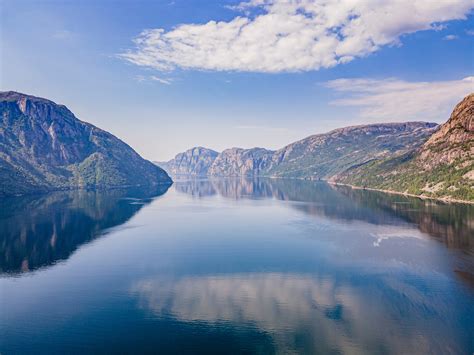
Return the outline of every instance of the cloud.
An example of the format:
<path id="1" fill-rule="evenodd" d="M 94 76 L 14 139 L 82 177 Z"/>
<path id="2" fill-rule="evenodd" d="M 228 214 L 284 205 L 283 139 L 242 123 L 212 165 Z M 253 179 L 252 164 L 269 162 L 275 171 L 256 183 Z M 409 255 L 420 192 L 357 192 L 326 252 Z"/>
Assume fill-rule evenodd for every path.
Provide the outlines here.
<path id="1" fill-rule="evenodd" d="M 446 36 L 442 38 L 445 40 L 450 41 L 455 40 L 459 38 L 457 35 L 453 35 L 452 34 L 448 35 L 446 35 Z"/>
<path id="2" fill-rule="evenodd" d="M 472 36 L 474 36 L 474 30 L 467 30 L 465 31 L 467 35 Z"/>
<path id="3" fill-rule="evenodd" d="M 143 75 L 137 75 L 134 77 L 137 82 L 141 83 L 149 81 L 154 81 L 167 85 L 171 85 L 174 80 L 175 79 L 167 78 L 162 78 L 154 75 L 147 77 Z"/>
<path id="4" fill-rule="evenodd" d="M 342 0 L 338 1 L 320 0 L 251 0 L 232 7 L 236 11 L 240 11 L 239 15 L 229 21 L 210 21 L 204 24 L 182 24 L 168 31 L 161 28 L 143 30 L 134 41 L 136 47 L 119 56 L 137 65 L 164 71 L 172 70 L 176 68 L 223 71 L 282 72 L 306 71 L 332 67 L 371 54 L 384 46 L 400 44 L 400 39 L 402 35 L 422 30 L 438 30 L 443 22 L 458 19 L 464 19 L 474 6 L 472 2 L 463 0 L 440 1 L 418 0 L 407 1 L 393 0 Z"/>
<path id="5" fill-rule="evenodd" d="M 327 82 L 326 86 L 343 95 L 344 97 L 331 102 L 333 105 L 361 107 L 360 116 L 366 119 L 381 120 L 403 121 L 416 119 L 445 121 L 456 103 L 468 94 L 474 91 L 474 75 L 460 80 L 428 82 L 410 82 L 392 78 L 379 80 L 367 79 L 339 79 Z"/>
<path id="6" fill-rule="evenodd" d="M 173 80 L 168 78 L 168 79 L 158 77 L 153 75 L 153 76 L 150 77 L 151 80 L 156 81 L 162 84 L 169 85 L 173 82 Z"/>

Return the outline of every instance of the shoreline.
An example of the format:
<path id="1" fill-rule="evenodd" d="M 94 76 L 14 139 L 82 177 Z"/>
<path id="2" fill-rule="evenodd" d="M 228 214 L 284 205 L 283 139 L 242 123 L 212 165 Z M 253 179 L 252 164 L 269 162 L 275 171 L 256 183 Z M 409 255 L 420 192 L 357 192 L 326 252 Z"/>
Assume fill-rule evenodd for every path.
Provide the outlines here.
<path id="1" fill-rule="evenodd" d="M 346 186 L 356 190 L 363 190 L 383 192 L 383 193 L 399 195 L 418 198 L 424 200 L 431 200 L 440 201 L 446 203 L 460 203 L 465 204 L 474 205 L 474 201 L 463 200 L 451 198 L 432 197 L 400 192 L 398 191 L 381 189 L 366 187 L 362 187 L 349 184 L 335 182 L 333 181 L 326 181 L 329 185 Z"/>
<path id="2" fill-rule="evenodd" d="M 292 180 L 315 181 L 322 181 L 331 185 L 344 186 L 349 187 L 356 190 L 364 190 L 381 192 L 385 193 L 418 198 L 422 200 L 431 200 L 438 201 L 446 203 L 454 203 L 463 204 L 474 205 L 474 201 L 463 200 L 451 198 L 432 197 L 400 192 L 398 191 L 381 189 L 366 187 L 362 187 L 328 180 L 320 179 L 296 178 L 287 177 L 271 176 L 227 176 L 197 175 L 187 175 L 184 174 L 180 175 L 173 175 L 179 182 L 179 177 L 184 178 L 183 180 L 188 180 L 189 178 L 196 179 L 210 180 L 214 178 L 215 179 L 229 179 L 254 178 L 273 179 Z"/>

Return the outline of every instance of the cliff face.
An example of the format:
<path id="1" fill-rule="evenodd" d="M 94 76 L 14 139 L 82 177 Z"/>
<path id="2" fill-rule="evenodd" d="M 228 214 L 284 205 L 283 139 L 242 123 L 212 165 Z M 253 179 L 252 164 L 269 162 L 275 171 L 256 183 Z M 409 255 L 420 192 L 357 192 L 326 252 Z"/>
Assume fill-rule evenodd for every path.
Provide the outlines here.
<path id="1" fill-rule="evenodd" d="M 218 176 L 257 176 L 262 174 L 271 166 L 273 151 L 260 148 L 247 149 L 235 148 L 225 150 L 219 154 L 212 165 L 209 170 L 209 175 Z"/>
<path id="2" fill-rule="evenodd" d="M 337 177 L 336 181 L 349 184 L 431 197 L 474 201 L 474 94 L 470 94 L 456 106 L 449 120 L 438 129 L 422 146 L 403 155 L 395 156 L 371 162 L 347 171 Z"/>
<path id="3" fill-rule="evenodd" d="M 195 147 L 176 155 L 175 158 L 167 162 L 156 162 L 156 164 L 164 169 L 172 175 L 177 176 L 183 175 L 192 176 L 256 176 L 262 173 L 268 169 L 272 162 L 272 155 L 275 152 L 261 148 L 255 148 L 249 149 L 235 148 L 227 149 L 220 153 L 203 147 Z"/>
<path id="4" fill-rule="evenodd" d="M 174 159 L 167 162 L 156 162 L 156 164 L 166 170 L 169 174 L 174 175 L 206 176 L 209 169 L 218 155 L 218 152 L 213 150 L 201 147 L 194 147 L 182 153 L 177 154 Z"/>
<path id="5" fill-rule="evenodd" d="M 433 123 L 417 122 L 377 124 L 340 128 L 324 134 L 314 135 L 289 145 L 277 151 L 274 155 L 272 165 L 267 174 L 272 176 L 298 178 L 327 179 L 351 167 L 376 159 L 406 152 L 424 143 L 435 130 L 437 125 Z"/>
<path id="6" fill-rule="evenodd" d="M 314 135 L 289 145 L 277 151 L 272 151 L 261 148 L 246 149 L 236 148 L 227 149 L 218 154 L 212 150 L 212 156 L 206 148 L 194 148 L 178 155 L 172 160 L 166 163 L 157 163 L 172 174 L 222 176 L 263 176 L 314 179 L 327 179 L 353 166 L 395 154 L 404 153 L 422 145 L 436 129 L 437 125 L 433 123 L 415 122 L 406 123 L 378 124 L 341 128 L 325 134 Z"/>
<path id="7" fill-rule="evenodd" d="M 163 170 L 141 157 L 129 146 L 111 134 L 76 118 L 66 107 L 45 99 L 14 92 L 0 92 L 0 101 L 1 124 L 0 131 L 0 175 L 2 182 L 0 195 L 18 194 L 59 189 L 82 188 L 100 188 L 124 186 L 153 185 L 172 182 Z"/>
<path id="8" fill-rule="evenodd" d="M 474 94 L 470 94 L 465 98 L 456 106 L 447 122 L 441 126 L 439 130 L 431 136 L 429 140 L 423 145 L 419 153 L 418 161 L 423 163 L 423 165 L 426 169 L 430 170 L 437 166 L 444 164 L 450 165 L 459 160 L 461 164 L 472 164 L 474 159 Z"/>

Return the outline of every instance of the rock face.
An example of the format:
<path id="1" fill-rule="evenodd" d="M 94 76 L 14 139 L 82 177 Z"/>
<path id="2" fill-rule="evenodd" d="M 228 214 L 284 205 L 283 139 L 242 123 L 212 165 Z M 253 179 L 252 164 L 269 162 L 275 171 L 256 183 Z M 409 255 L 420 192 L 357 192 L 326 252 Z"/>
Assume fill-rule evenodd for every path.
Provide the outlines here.
<path id="1" fill-rule="evenodd" d="M 1 125 L 0 130 L 0 174 L 1 180 L 0 195 L 20 194 L 60 189 L 83 188 L 101 188 L 125 186 L 141 186 L 163 184 L 170 184 L 171 180 L 165 171 L 139 156 L 132 148 L 111 134 L 76 118 L 66 107 L 45 99 L 14 92 L 0 92 Z"/>
<path id="2" fill-rule="evenodd" d="M 420 147 L 407 153 L 373 161 L 346 171 L 335 178 L 336 181 L 349 184 L 431 197 L 474 201 L 474 94 L 470 94 L 456 106 L 449 120 L 444 124 Z"/>
<path id="3" fill-rule="evenodd" d="M 169 174 L 177 176 L 181 175 L 200 176 L 206 176 L 210 167 L 218 155 L 216 151 L 202 147 L 194 147 L 182 153 L 177 154 L 174 159 L 167 162 L 156 162 L 156 164 L 166 170 Z"/>
<path id="4" fill-rule="evenodd" d="M 281 177 L 319 179 L 327 179 L 353 166 L 362 164 L 372 160 L 408 151 L 423 144 L 435 130 L 437 125 L 433 123 L 418 122 L 378 124 L 346 127 L 334 130 L 324 134 L 314 135 L 291 144 L 275 152 L 272 160 L 272 164 L 266 175 Z"/>
<path id="5" fill-rule="evenodd" d="M 166 163 L 157 163 L 173 175 L 183 174 L 194 175 L 225 176 L 262 176 L 313 179 L 327 179 L 351 167 L 376 159 L 406 152 L 418 147 L 426 141 L 436 129 L 437 125 L 433 123 L 417 122 L 382 124 L 349 127 L 338 129 L 325 134 L 314 135 L 291 144 L 277 151 L 273 151 L 260 148 L 247 149 L 235 148 L 227 149 L 217 155 L 216 151 L 211 157 L 206 148 L 193 148 L 184 153 L 178 154 L 176 158 Z"/>
<path id="6" fill-rule="evenodd" d="M 263 148 L 242 149 L 240 148 L 232 148 L 225 150 L 219 154 L 212 165 L 209 170 L 209 175 L 216 176 L 256 176 L 263 175 L 268 169 L 271 166 L 272 158 L 274 152 Z"/>
<path id="7" fill-rule="evenodd" d="M 261 148 L 244 149 L 240 148 L 235 148 L 227 149 L 220 153 L 207 148 L 199 147 L 189 149 L 185 152 L 177 154 L 174 159 L 167 162 L 156 162 L 156 164 L 164 169 L 170 174 L 176 176 L 184 175 L 191 176 L 256 176 L 266 171 L 271 164 L 271 160 L 274 152 Z"/>
<path id="8" fill-rule="evenodd" d="M 447 122 L 435 133 L 430 138 L 423 146 L 420 151 L 418 161 L 423 163 L 425 169 L 430 169 L 442 164 L 452 164 L 458 160 L 462 160 L 462 164 L 472 164 L 474 160 L 474 93 L 466 97 L 456 106 Z"/>

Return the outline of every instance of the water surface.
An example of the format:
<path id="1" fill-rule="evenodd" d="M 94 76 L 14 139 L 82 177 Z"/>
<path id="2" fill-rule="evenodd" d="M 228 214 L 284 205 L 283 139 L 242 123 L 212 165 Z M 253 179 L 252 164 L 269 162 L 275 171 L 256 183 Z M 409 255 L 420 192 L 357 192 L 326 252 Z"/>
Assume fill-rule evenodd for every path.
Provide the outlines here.
<path id="1" fill-rule="evenodd" d="M 471 354 L 474 349 L 474 206 L 445 204 L 400 196 L 335 187 L 319 182 L 262 179 L 254 180 L 221 179 L 180 181 L 168 188 L 123 190 L 60 192 L 44 195 L 0 200 L 0 316 L 1 324 L 0 353 L 169 352 L 176 353 L 410 353 Z"/>

